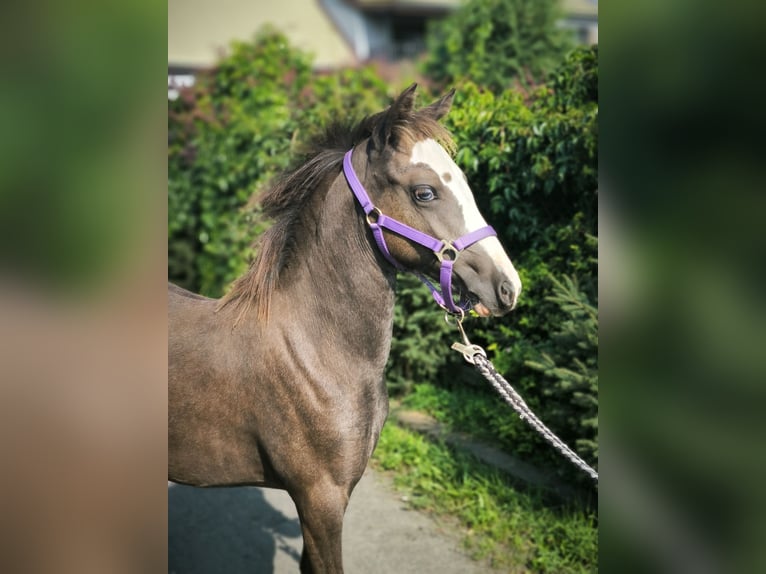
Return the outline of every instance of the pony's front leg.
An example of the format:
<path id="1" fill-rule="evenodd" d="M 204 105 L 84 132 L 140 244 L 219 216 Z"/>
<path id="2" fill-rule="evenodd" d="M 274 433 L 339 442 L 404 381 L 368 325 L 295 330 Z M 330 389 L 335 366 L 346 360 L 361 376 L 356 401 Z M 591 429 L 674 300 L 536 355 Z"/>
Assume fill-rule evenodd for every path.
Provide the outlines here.
<path id="1" fill-rule="evenodd" d="M 323 481 L 299 492 L 291 492 L 300 518 L 304 545 L 300 565 L 301 574 L 339 574 L 343 573 L 342 556 L 342 524 L 349 497 L 350 488 L 339 486 L 328 481 Z"/>

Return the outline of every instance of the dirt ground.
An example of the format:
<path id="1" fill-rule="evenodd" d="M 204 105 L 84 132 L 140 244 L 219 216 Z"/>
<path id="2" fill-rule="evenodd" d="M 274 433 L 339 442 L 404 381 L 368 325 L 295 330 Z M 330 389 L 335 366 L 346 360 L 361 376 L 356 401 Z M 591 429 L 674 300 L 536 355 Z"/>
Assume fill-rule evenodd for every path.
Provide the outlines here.
<path id="1" fill-rule="evenodd" d="M 169 553 L 168 570 L 169 574 L 297 574 L 302 542 L 297 512 L 289 496 L 283 491 L 253 488 L 198 489 L 179 485 L 168 484 L 168 549 Z M 394 492 L 387 477 L 368 469 L 352 495 L 344 524 L 343 548 L 345 573 L 350 574 L 475 574 L 488 571 L 483 565 L 470 559 L 460 548 L 460 539 L 457 534 L 422 513 L 407 509 L 400 495 Z"/>

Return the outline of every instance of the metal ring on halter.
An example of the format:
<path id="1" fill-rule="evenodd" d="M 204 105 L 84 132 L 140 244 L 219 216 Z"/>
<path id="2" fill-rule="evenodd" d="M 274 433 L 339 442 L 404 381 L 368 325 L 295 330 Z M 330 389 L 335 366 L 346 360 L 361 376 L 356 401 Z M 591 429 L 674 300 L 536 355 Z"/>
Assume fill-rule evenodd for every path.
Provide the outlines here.
<path id="1" fill-rule="evenodd" d="M 456 324 L 460 329 L 465 316 L 465 310 L 460 307 L 456 307 L 459 312 L 459 319 L 457 312 L 453 312 L 447 309 L 444 305 L 440 305 L 446 312 L 444 317 L 445 321 L 448 325 L 452 325 L 449 318 L 455 318 Z"/>
<path id="2" fill-rule="evenodd" d="M 381 216 L 383 215 L 381 210 L 377 207 L 373 207 L 366 215 L 367 224 L 372 225 L 377 224 Z"/>
<path id="3" fill-rule="evenodd" d="M 443 245 L 440 250 L 434 252 L 437 258 L 440 262 L 447 261 L 455 262 L 458 258 L 460 252 L 451 242 L 443 240 Z"/>

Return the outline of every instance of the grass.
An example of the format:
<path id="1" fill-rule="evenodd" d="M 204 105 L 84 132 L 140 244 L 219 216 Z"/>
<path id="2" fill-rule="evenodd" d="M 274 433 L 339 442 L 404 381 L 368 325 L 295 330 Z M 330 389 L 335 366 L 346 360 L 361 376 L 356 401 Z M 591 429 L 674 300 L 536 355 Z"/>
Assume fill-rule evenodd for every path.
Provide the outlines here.
<path id="1" fill-rule="evenodd" d="M 453 430 L 463 432 L 482 440 L 548 472 L 553 472 L 562 480 L 589 493 L 593 487 L 590 478 L 566 460 L 513 412 L 488 386 L 480 387 L 458 386 L 448 389 L 425 383 L 416 384 L 411 393 L 402 398 L 401 403 L 403 407 L 427 413 Z M 546 423 L 550 424 L 543 413 L 544 409 L 535 401 L 525 396 L 530 407 Z M 572 447 L 574 441 L 570 437 L 569 443 Z"/>
<path id="2" fill-rule="evenodd" d="M 474 558 L 488 561 L 492 567 L 511 573 L 553 573 L 560 574 L 597 572 L 597 519 L 592 512 L 544 500 L 543 495 L 516 490 L 501 472 L 479 462 L 468 454 L 458 452 L 389 423 L 384 428 L 372 460 L 375 467 L 393 473 L 395 486 L 408 495 L 412 507 L 446 517 L 455 517 L 464 533 L 464 546 Z"/>
<path id="3" fill-rule="evenodd" d="M 402 398 L 402 406 L 425 412 L 455 430 L 466 432 L 477 438 L 487 440 L 518 454 L 535 454 L 531 451 L 527 453 L 518 451 L 519 444 L 530 441 L 519 440 L 522 433 L 530 433 L 525 425 L 495 393 L 486 384 L 481 388 L 462 386 L 447 389 L 428 383 L 416 384 L 411 393 Z"/>

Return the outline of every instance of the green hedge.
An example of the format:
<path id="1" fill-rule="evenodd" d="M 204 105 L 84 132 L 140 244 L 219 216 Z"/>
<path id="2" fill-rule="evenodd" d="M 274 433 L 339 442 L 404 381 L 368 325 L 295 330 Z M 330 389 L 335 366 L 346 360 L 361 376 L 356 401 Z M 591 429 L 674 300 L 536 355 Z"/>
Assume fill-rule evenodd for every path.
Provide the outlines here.
<path id="1" fill-rule="evenodd" d="M 570 444 L 577 444 L 585 458 L 595 463 L 597 436 L 597 239 L 598 189 L 597 174 L 597 47 L 574 50 L 553 76 L 551 83 L 527 95 L 509 89 L 496 95 L 469 83 L 463 86 L 449 122 L 458 143 L 457 160 L 468 176 L 481 208 L 495 226 L 521 274 L 524 289 L 518 308 L 507 320 L 488 323 L 482 334 L 499 370 L 516 382 L 530 404 L 538 405 L 538 415 Z M 584 314 L 572 303 L 576 300 L 594 311 L 593 315 Z M 568 325 L 587 330 L 574 337 Z M 575 385 L 574 373 L 582 377 Z"/>
<path id="2" fill-rule="evenodd" d="M 455 103 L 447 122 L 458 144 L 456 160 L 465 171 L 483 212 L 498 231 L 523 279 L 524 287 L 518 310 L 502 320 L 467 319 L 472 337 L 488 347 L 499 370 L 509 376 L 542 419 L 593 463 L 597 452 L 597 227 L 597 50 L 593 48 L 575 50 L 552 75 L 550 83 L 529 93 L 510 90 L 495 93 L 468 81 L 459 84 Z M 388 84 L 370 67 L 323 74 L 312 72 L 310 57 L 290 47 L 283 34 L 266 29 L 251 42 L 234 44 L 230 54 L 169 106 L 169 279 L 208 296 L 220 296 L 232 280 L 245 270 L 254 238 L 267 227 L 252 198 L 299 154 L 301 142 L 337 114 L 360 118 L 383 108 L 404 87 Z M 405 395 L 423 383 L 442 389 L 468 388 L 481 414 L 473 424 L 495 430 L 495 438 L 512 450 L 526 450 L 546 462 L 553 455 L 495 398 L 449 347 L 456 336 L 431 301 L 428 292 L 414 279 L 403 276 L 399 282 L 392 351 L 387 373 L 391 392 Z M 436 95 L 420 95 L 423 104 Z"/>
<path id="3" fill-rule="evenodd" d="M 518 309 L 502 320 L 471 319 L 465 323 L 474 340 L 487 347 L 498 370 L 505 374 L 545 423 L 593 465 L 597 462 L 598 409 L 597 232 L 597 158 L 598 134 L 597 47 L 575 49 L 552 76 L 552 81 L 528 94 L 508 89 L 497 94 L 468 81 L 461 84 L 447 123 L 457 142 L 456 160 L 466 174 L 482 211 L 498 232 L 522 277 L 523 290 Z M 584 480 L 559 455 L 524 425 L 469 368 L 462 366 L 462 357 L 445 351 L 456 337 L 438 313 L 423 312 L 421 289 L 415 281 L 401 282 L 395 326 L 395 342 L 389 366 L 389 380 L 405 391 L 411 390 L 410 374 L 434 387 L 410 399 L 413 406 L 429 405 L 432 412 L 476 434 L 487 434 L 510 450 L 556 468 L 569 479 Z"/>
<path id="4" fill-rule="evenodd" d="M 427 35 L 428 52 L 423 64 L 425 73 L 441 85 L 449 85 L 461 79 L 467 79 L 498 92 L 515 85 L 527 86 L 547 79 L 573 45 L 573 32 L 559 25 L 562 15 L 560 0 L 467 0 L 447 17 L 432 24 Z"/>

